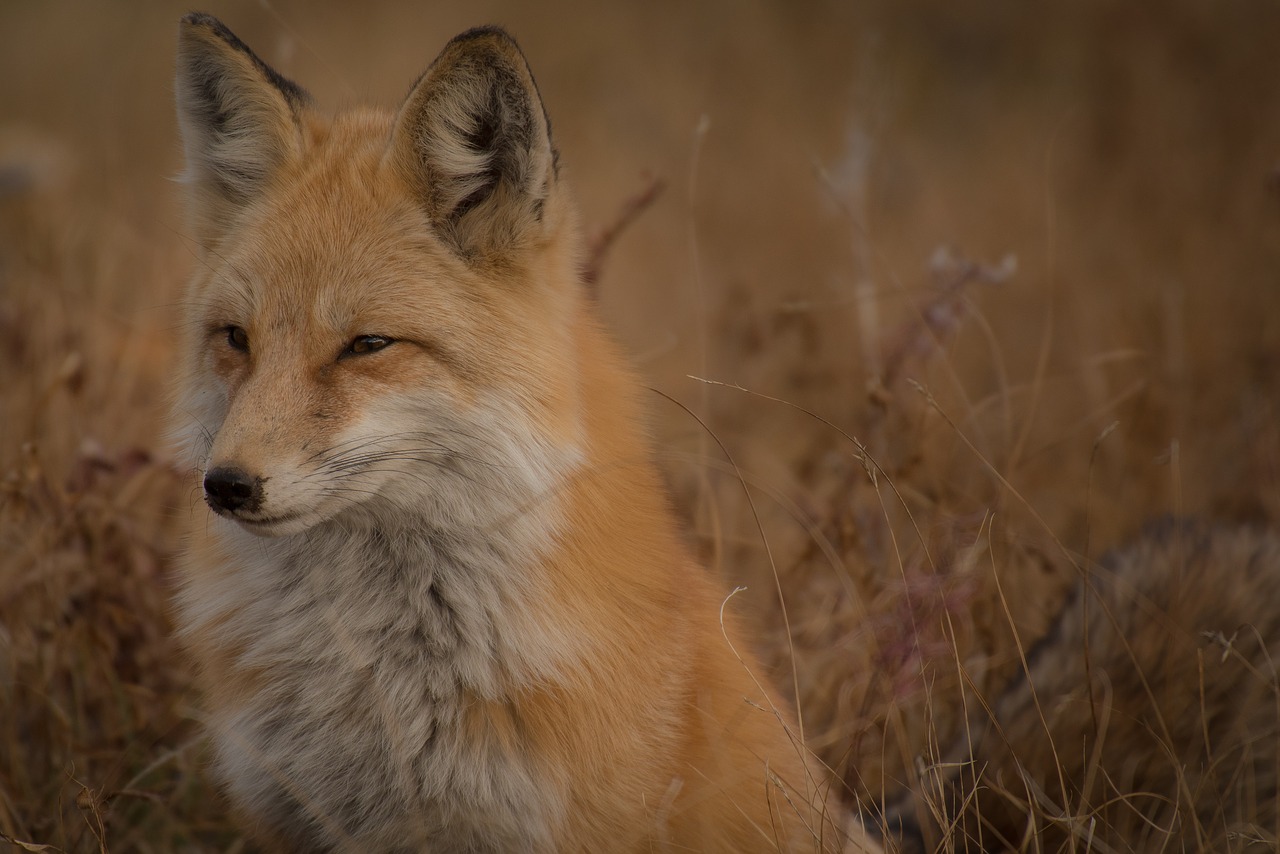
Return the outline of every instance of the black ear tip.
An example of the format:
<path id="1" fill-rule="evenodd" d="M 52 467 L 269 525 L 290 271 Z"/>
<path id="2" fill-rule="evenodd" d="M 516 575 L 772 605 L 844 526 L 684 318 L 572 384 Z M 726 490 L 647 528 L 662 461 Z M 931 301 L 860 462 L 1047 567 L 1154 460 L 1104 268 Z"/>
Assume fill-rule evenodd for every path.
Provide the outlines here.
<path id="1" fill-rule="evenodd" d="M 222 26 L 221 22 L 215 17 L 209 14 L 202 12 L 194 11 L 186 14 L 180 19 L 180 24 L 188 26 Z"/>
<path id="2" fill-rule="evenodd" d="M 210 34 L 228 47 L 248 58 L 262 76 L 283 94 L 292 107 L 297 108 L 308 103 L 310 99 L 305 90 L 280 74 L 255 54 L 249 47 L 215 16 L 200 12 L 191 12 L 181 18 L 180 40 L 184 41 L 193 37 L 200 46 L 197 51 L 207 50 L 209 42 L 205 33 Z M 205 31 L 196 35 L 196 30 Z"/>
<path id="3" fill-rule="evenodd" d="M 450 40 L 450 44 L 459 44 L 482 41 L 490 41 L 519 50 L 516 40 L 503 28 L 495 25 L 485 25 L 471 28 L 456 36 Z"/>
<path id="4" fill-rule="evenodd" d="M 443 53 L 487 53 L 491 56 L 501 56 L 509 61 L 514 60 L 527 66 L 523 53 L 516 39 L 501 27 L 489 25 L 472 28 L 452 38 L 445 47 Z"/>
<path id="5" fill-rule="evenodd" d="M 223 42 L 238 48 L 242 48 L 242 44 L 238 38 L 223 22 L 213 15 L 201 12 L 191 12 L 180 18 L 180 32 L 184 35 L 188 33 L 194 34 L 199 33 L 200 38 L 206 38 L 210 35 Z"/>
<path id="6" fill-rule="evenodd" d="M 208 31 L 221 40 L 241 50 L 246 49 L 238 37 L 219 19 L 213 15 L 201 12 L 190 12 L 182 17 L 180 22 L 183 29 L 200 29 Z"/>
<path id="7" fill-rule="evenodd" d="M 181 30 L 201 29 L 208 31 L 223 41 L 235 45 L 240 41 L 229 28 L 218 18 L 210 14 L 202 12 L 191 12 L 180 18 Z"/>

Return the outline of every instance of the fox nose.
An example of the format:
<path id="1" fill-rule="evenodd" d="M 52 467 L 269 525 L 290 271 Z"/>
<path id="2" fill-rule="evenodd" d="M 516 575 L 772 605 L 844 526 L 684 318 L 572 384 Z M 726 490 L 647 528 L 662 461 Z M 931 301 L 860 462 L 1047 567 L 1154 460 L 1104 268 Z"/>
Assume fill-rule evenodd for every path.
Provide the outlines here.
<path id="1" fill-rule="evenodd" d="M 241 510 L 256 510 L 262 501 L 262 478 L 252 476 L 240 468 L 232 466 L 219 466 L 207 472 L 203 483 L 207 502 L 212 508 L 233 512 Z"/>

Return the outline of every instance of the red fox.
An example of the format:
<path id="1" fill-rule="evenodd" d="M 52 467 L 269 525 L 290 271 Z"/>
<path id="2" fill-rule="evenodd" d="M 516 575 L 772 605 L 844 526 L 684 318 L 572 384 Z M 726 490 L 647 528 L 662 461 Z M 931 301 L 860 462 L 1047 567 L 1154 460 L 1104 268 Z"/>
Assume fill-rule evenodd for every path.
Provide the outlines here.
<path id="1" fill-rule="evenodd" d="M 191 229 L 200 248 L 188 295 L 177 416 L 181 440 L 213 515 L 195 518 L 176 603 L 180 631 L 199 668 L 218 776 L 249 831 L 271 849 L 304 851 L 875 851 L 877 846 L 839 812 L 827 773 L 805 752 L 787 704 L 766 685 L 720 584 L 690 558 L 652 462 L 633 379 L 579 281 L 581 242 L 537 88 L 516 42 L 498 28 L 473 29 L 450 41 L 395 112 L 363 108 L 329 118 L 213 17 L 192 13 L 180 26 L 177 91 Z"/>

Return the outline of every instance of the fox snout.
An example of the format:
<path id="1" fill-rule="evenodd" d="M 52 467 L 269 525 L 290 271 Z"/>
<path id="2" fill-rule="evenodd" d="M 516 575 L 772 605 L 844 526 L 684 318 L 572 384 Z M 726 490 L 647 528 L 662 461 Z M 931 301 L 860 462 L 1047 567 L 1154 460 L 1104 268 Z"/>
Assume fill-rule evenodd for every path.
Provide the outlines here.
<path id="1" fill-rule="evenodd" d="M 237 466 L 220 466 L 207 471 L 203 483 L 206 503 L 217 512 L 234 514 L 241 511 L 256 512 L 261 508 L 264 478 L 252 475 Z"/>

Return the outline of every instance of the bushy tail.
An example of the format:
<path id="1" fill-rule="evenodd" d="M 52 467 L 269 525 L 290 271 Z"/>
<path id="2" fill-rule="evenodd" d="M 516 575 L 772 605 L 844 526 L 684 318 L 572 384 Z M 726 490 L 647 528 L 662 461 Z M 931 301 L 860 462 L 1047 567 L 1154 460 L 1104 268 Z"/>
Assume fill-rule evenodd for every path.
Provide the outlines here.
<path id="1" fill-rule="evenodd" d="M 1275 847 L 1280 756 L 1280 690 L 1275 669 L 1280 647 L 1280 536 L 1273 532 L 1167 520 L 1151 526 L 1140 539 L 1090 569 L 1048 633 L 1025 654 L 1023 668 L 1000 695 L 979 704 L 967 727 L 941 759 L 922 768 L 923 789 L 903 797 L 885 814 L 887 828 L 904 836 L 904 850 L 972 851 L 1025 849 L 1034 838 L 1036 850 L 1150 851 L 1155 850 L 1237 851 L 1257 842 Z"/>

